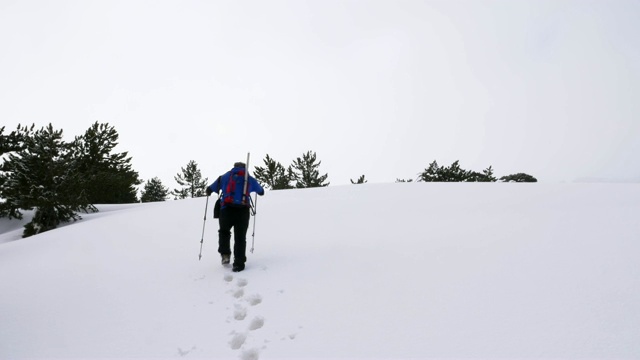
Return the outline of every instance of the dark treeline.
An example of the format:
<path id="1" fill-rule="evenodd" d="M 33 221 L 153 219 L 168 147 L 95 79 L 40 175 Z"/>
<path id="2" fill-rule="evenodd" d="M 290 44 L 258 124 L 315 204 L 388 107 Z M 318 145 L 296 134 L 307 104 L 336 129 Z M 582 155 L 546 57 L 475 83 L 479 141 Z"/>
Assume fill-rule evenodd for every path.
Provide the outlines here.
<path id="1" fill-rule="evenodd" d="M 537 179 L 530 175 L 521 173 L 503 176 L 499 178 L 494 177 L 494 169 L 490 166 L 480 172 L 469 170 L 461 169 L 458 159 L 449 166 L 439 166 L 437 162 L 433 161 L 423 172 L 419 173 L 417 181 L 428 182 L 494 182 L 498 181 L 507 182 L 537 182 Z"/>
<path id="2" fill-rule="evenodd" d="M 25 210 L 34 210 L 34 217 L 25 227 L 23 236 L 29 236 L 55 228 L 61 223 L 80 219 L 79 213 L 97 212 L 96 204 L 115 204 L 141 202 L 166 201 L 171 195 L 175 199 L 195 198 L 205 196 L 205 188 L 208 184 L 208 178 L 203 178 L 197 163 L 191 159 L 174 177 L 180 188 L 169 190 L 157 176 L 144 182 L 133 168 L 127 152 L 114 152 L 119 136 L 115 128 L 106 123 L 95 122 L 82 136 L 76 136 L 72 142 L 63 142 L 63 131 L 56 129 L 51 125 L 38 129 L 34 126 L 19 126 L 13 132 L 5 133 L 5 127 L 0 127 L 0 217 L 21 219 Z M 314 151 L 307 151 L 286 166 L 267 155 L 263 160 L 264 166 L 255 166 L 254 176 L 267 189 L 274 190 L 325 187 L 329 185 L 328 174 L 320 171 L 321 162 Z M 449 166 L 440 166 L 434 160 L 415 180 L 421 182 L 537 182 L 533 176 L 522 173 L 496 177 L 491 166 L 480 172 L 462 169 L 457 160 Z M 366 184 L 365 174 L 350 180 L 352 184 Z M 141 196 L 137 198 L 138 188 L 142 183 Z M 410 182 L 414 180 L 397 179 L 396 182 Z"/>
<path id="3" fill-rule="evenodd" d="M 264 160 L 264 167 L 256 166 L 254 174 L 256 178 L 262 186 L 272 190 L 303 188 L 324 187 L 330 184 L 327 182 L 328 174 L 320 175 L 319 169 L 321 162 L 317 160 L 317 156 L 315 152 L 309 151 L 296 158 L 286 169 L 280 162 L 275 161 L 267 154 Z"/>
<path id="4" fill-rule="evenodd" d="M 50 125 L 36 130 L 35 125 L 29 127 L 20 127 L 5 136 L 4 127 L 0 128 L 0 154 L 2 161 L 0 165 L 0 216 L 21 219 L 23 210 L 35 210 L 33 219 L 25 225 L 24 237 L 32 235 L 55 228 L 61 223 L 79 219 L 78 213 L 97 211 L 93 204 L 129 203 L 137 201 L 137 186 L 141 183 L 138 173 L 131 168 L 131 159 L 126 152 L 118 153 L 113 152 L 119 136 L 114 127 L 96 122 L 82 135 L 69 142 L 63 141 L 63 131 L 55 129 Z"/>

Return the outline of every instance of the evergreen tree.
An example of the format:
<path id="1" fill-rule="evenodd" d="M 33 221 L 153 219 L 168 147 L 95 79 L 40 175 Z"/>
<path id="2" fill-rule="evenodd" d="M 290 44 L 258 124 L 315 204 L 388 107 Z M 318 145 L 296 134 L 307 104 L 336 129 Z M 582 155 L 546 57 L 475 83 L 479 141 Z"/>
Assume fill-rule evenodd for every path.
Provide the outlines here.
<path id="1" fill-rule="evenodd" d="M 494 173 L 491 165 L 487 169 L 483 170 L 484 179 L 483 182 L 496 182 L 497 180 L 497 179 L 494 175 Z"/>
<path id="2" fill-rule="evenodd" d="M 0 127 L 0 161 L 3 154 L 18 151 L 24 147 L 24 143 L 25 137 L 32 132 L 35 126 L 32 125 L 31 128 L 25 127 L 18 125 L 17 129 L 6 135 L 4 134 L 5 126 Z"/>
<path id="3" fill-rule="evenodd" d="M 443 168 L 442 173 L 442 178 L 449 182 L 461 182 L 466 181 L 470 173 L 461 168 L 458 160 L 457 160 L 448 167 Z"/>
<path id="4" fill-rule="evenodd" d="M 469 182 L 494 182 L 498 180 L 493 176 L 493 170 L 491 166 L 490 167 L 486 169 L 481 173 L 470 171 L 464 181 Z"/>
<path id="5" fill-rule="evenodd" d="M 165 201 L 169 193 L 168 187 L 163 186 L 162 181 L 157 177 L 155 177 L 145 183 L 144 188 L 141 192 L 141 202 L 152 202 Z"/>
<path id="6" fill-rule="evenodd" d="M 182 173 L 179 173 L 174 176 L 175 181 L 183 188 L 173 190 L 171 194 L 175 195 L 178 199 L 184 199 L 188 197 L 192 198 L 205 196 L 205 189 L 207 186 L 207 178 L 202 179 L 201 171 L 199 170 L 196 161 L 190 160 L 185 168 L 181 168 Z"/>
<path id="7" fill-rule="evenodd" d="M 497 180 L 493 175 L 493 170 L 491 166 L 481 172 L 469 171 L 461 168 L 458 160 L 457 160 L 447 167 L 439 166 L 435 160 L 421 173 L 419 175 L 418 181 L 431 182 L 493 182 Z"/>
<path id="8" fill-rule="evenodd" d="M 324 187 L 330 185 L 326 181 L 328 177 L 328 174 L 320 175 L 318 169 L 321 164 L 321 162 L 317 160 L 315 152 L 308 151 L 307 153 L 303 154 L 302 158 L 298 157 L 292 164 L 292 171 L 295 177 L 295 188 L 303 188 Z"/>
<path id="9" fill-rule="evenodd" d="M 513 174 L 501 177 L 500 180 L 504 182 L 537 182 L 536 178 L 530 175 L 523 173 L 516 173 L 518 174 Z"/>
<path id="10" fill-rule="evenodd" d="M 418 181 L 433 182 L 495 182 L 498 180 L 494 175 L 494 171 L 491 165 L 481 172 L 469 171 L 462 169 L 459 164 L 459 161 L 455 161 L 452 165 L 448 167 L 438 166 L 437 162 L 433 161 L 421 174 L 420 172 Z M 523 173 L 519 173 L 501 177 L 499 181 L 508 182 L 537 182 L 536 178 L 530 175 Z"/>
<path id="11" fill-rule="evenodd" d="M 290 184 L 294 178 L 293 171 L 290 165 L 286 170 L 281 163 L 277 162 L 267 154 L 264 160 L 265 167 L 256 166 L 254 176 L 265 188 L 273 190 L 290 189 L 294 187 Z"/>
<path id="12" fill-rule="evenodd" d="M 22 219 L 19 205 L 16 204 L 17 198 L 13 195 L 17 192 L 8 186 L 7 182 L 12 172 L 12 164 L 7 159 L 11 157 L 4 154 L 13 154 L 25 148 L 26 139 L 30 136 L 32 136 L 35 125 L 32 125 L 31 128 L 18 126 L 16 130 L 7 135 L 3 135 L 5 127 L 0 128 L 0 161 L 3 161 L 0 164 L 0 217 L 4 217 Z"/>
<path id="13" fill-rule="evenodd" d="M 26 224 L 23 236 L 25 237 L 56 228 L 60 223 L 80 219 L 76 212 L 96 210 L 88 201 L 86 193 L 80 190 L 81 181 L 78 172 L 79 165 L 76 159 L 72 156 L 69 145 L 62 141 L 62 130 L 54 130 L 50 123 L 49 126 L 33 132 L 33 128 L 20 132 L 22 137 L 22 144 L 21 149 L 8 155 L 8 160 L 2 165 L 6 176 L 2 186 L 2 195 L 5 200 L 2 204 L 2 212 L 14 217 L 21 218 L 20 210 L 35 210 L 34 219 Z"/>
<path id="14" fill-rule="evenodd" d="M 365 175 L 361 175 L 358 179 L 358 180 L 354 182 L 354 180 L 350 179 L 351 183 L 354 184 L 363 184 L 367 182 L 367 180 L 365 180 Z"/>
<path id="15" fill-rule="evenodd" d="M 431 182 L 436 182 L 443 181 L 441 177 L 441 171 L 442 168 L 438 166 L 438 164 L 435 160 L 430 164 L 428 165 L 430 166 L 421 173 L 419 175 L 418 181 Z"/>
<path id="16" fill-rule="evenodd" d="M 0 217 L 21 218 L 21 214 L 19 209 L 2 199 L 6 199 L 6 196 L 3 196 L 4 186 L 7 180 L 9 171 L 6 167 L 5 154 L 16 152 L 24 147 L 24 134 L 28 133 L 30 129 L 18 126 L 17 130 L 5 135 L 4 131 L 5 127 L 0 127 Z"/>
<path id="17" fill-rule="evenodd" d="M 119 136 L 115 128 L 107 123 L 100 123 L 96 122 L 81 136 L 76 138 L 72 145 L 73 155 L 79 165 L 79 172 L 83 180 L 82 189 L 91 204 L 106 204 L 129 203 L 137 202 L 137 185 L 141 184 L 138 173 L 131 168 L 131 157 L 128 157 L 128 152 L 112 153 L 117 144 Z"/>

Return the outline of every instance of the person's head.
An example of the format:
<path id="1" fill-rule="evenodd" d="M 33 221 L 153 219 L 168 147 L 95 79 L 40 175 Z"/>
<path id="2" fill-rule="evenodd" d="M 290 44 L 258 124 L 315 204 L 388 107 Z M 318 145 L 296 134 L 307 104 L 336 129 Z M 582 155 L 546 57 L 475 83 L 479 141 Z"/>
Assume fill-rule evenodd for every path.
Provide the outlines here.
<path id="1" fill-rule="evenodd" d="M 244 168 L 246 167 L 245 163 L 241 162 L 237 162 L 235 163 L 234 164 L 234 168 Z"/>

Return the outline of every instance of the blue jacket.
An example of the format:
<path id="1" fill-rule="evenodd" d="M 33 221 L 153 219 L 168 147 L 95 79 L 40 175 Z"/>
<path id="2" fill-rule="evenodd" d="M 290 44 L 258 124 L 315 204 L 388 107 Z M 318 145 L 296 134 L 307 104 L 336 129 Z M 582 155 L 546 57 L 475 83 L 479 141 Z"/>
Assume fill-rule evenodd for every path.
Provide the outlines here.
<path id="1" fill-rule="evenodd" d="M 216 179 L 208 188 L 213 193 L 218 193 L 222 190 L 221 205 L 221 209 L 228 206 L 237 207 L 250 206 L 250 193 L 255 192 L 259 195 L 264 195 L 264 190 L 257 181 L 256 179 L 251 176 L 248 177 L 247 193 L 243 196 L 243 192 L 245 179 L 245 168 L 234 167 L 233 169 Z"/>

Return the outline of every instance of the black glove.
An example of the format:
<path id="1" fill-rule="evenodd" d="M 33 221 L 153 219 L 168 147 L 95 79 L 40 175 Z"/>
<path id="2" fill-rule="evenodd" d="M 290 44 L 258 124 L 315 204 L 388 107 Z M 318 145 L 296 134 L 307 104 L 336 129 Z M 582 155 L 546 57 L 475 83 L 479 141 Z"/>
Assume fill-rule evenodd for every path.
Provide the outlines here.
<path id="1" fill-rule="evenodd" d="M 206 195 L 209 196 L 213 193 L 212 192 L 210 188 L 208 186 L 206 189 Z"/>

